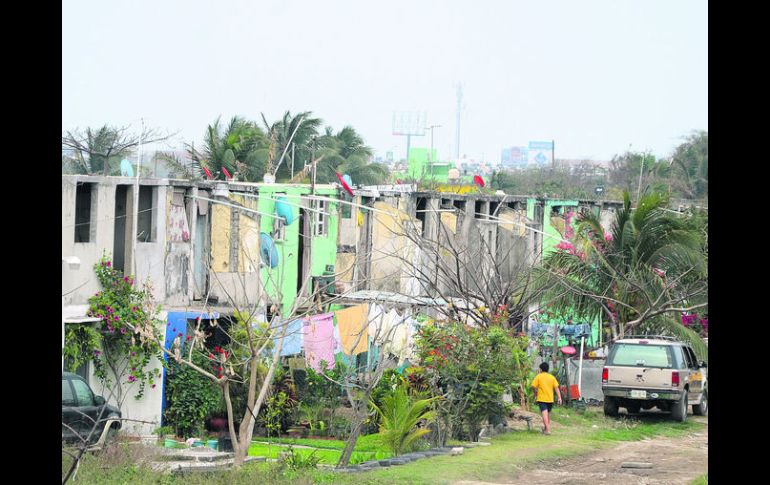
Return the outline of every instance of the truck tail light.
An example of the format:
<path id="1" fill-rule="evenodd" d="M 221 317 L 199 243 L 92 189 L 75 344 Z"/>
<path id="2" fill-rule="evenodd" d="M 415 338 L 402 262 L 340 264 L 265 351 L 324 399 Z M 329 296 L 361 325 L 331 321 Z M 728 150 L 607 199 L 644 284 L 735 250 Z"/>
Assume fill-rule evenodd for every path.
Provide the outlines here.
<path id="1" fill-rule="evenodd" d="M 604 367 L 602 373 L 602 383 L 604 384 L 608 383 L 608 368 Z"/>
<path id="2" fill-rule="evenodd" d="M 679 373 L 678 371 L 674 371 L 672 372 L 671 381 L 671 385 L 674 386 L 679 386 L 680 382 L 680 378 Z"/>

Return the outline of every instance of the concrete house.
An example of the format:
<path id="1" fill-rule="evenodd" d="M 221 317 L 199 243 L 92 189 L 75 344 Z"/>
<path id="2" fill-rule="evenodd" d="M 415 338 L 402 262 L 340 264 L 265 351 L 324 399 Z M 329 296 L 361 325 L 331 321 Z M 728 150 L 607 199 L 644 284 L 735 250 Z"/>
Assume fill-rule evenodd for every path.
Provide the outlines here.
<path id="1" fill-rule="evenodd" d="M 328 185 L 293 185 L 159 179 L 141 179 L 106 176 L 62 175 L 62 346 L 67 323 L 91 323 L 99 320 L 87 316 L 89 298 L 100 289 L 93 268 L 104 253 L 111 257 L 114 267 L 134 276 L 137 282 L 151 281 L 153 298 L 162 308 L 159 317 L 164 323 L 167 347 L 173 340 L 172 334 L 185 333 L 196 319 L 214 319 L 250 307 L 266 307 L 275 303 L 285 317 L 290 315 L 303 281 L 308 280 L 304 291 L 309 296 L 336 262 L 337 220 L 336 188 Z M 164 405 L 162 385 L 153 389 L 147 388 L 141 400 L 125 398 L 122 417 L 160 423 Z M 88 367 L 77 371 L 89 381 L 94 391 L 116 404 Z M 149 435 L 155 426 L 126 424 L 125 428 L 134 434 Z M 271 242 L 277 261 L 264 261 L 265 240 Z M 288 206 L 291 222 L 275 213 L 280 204 L 285 215 Z"/>

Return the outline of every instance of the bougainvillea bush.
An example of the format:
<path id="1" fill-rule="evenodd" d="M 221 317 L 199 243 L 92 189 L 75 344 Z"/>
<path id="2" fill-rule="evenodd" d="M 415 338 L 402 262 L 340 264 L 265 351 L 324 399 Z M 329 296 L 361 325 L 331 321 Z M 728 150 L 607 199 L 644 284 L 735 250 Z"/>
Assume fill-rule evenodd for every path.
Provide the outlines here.
<path id="1" fill-rule="evenodd" d="M 103 289 L 89 298 L 90 307 L 87 315 L 101 319 L 95 323 L 73 324 L 67 325 L 64 354 L 70 364 L 69 370 L 73 370 L 88 362 L 92 363 L 95 374 L 105 386 L 116 391 L 117 401 L 121 401 L 123 385 L 138 385 L 136 396 L 139 400 L 144 394 L 146 385 L 156 388 L 156 381 L 160 376 L 159 368 L 150 366 L 153 357 L 163 362 L 158 342 L 162 341 L 159 329 L 158 310 L 152 299 L 149 283 L 138 289 L 133 278 L 114 268 L 110 259 L 103 256 L 93 269 Z M 115 377 L 118 381 L 118 386 L 113 386 Z"/>

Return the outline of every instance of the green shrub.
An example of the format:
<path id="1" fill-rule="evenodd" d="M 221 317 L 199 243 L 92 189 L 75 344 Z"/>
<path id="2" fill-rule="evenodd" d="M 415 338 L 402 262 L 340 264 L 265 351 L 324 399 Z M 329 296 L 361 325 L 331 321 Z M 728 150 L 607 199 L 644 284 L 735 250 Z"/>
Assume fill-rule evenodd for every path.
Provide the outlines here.
<path id="1" fill-rule="evenodd" d="M 165 390 L 167 403 L 167 407 L 164 413 L 167 425 L 173 427 L 177 435 L 187 438 L 202 433 L 204 421 L 213 412 L 219 409 L 222 395 L 219 386 L 190 367 L 170 360 Z M 198 352 L 193 352 L 193 363 L 203 368 L 211 365 L 208 359 Z"/>

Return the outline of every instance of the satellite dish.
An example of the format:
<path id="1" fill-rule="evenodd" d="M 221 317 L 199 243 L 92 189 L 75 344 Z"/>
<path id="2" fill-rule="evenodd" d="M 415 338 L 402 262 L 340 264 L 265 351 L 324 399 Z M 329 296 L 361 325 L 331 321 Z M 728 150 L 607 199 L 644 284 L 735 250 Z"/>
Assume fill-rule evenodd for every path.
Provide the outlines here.
<path id="1" fill-rule="evenodd" d="M 124 159 L 120 161 L 120 168 L 122 177 L 123 176 L 130 177 L 134 177 L 133 170 L 130 160 Z"/>
<path id="2" fill-rule="evenodd" d="M 278 216 L 284 219 L 286 225 L 290 225 L 294 220 L 294 216 L 291 208 L 286 201 L 284 196 L 278 196 L 275 205 L 275 211 Z"/>
<path id="3" fill-rule="evenodd" d="M 279 258 L 278 252 L 275 244 L 272 238 L 267 233 L 261 232 L 260 235 L 260 247 L 261 257 L 264 262 L 269 265 L 270 268 L 274 268 L 278 266 Z"/>

